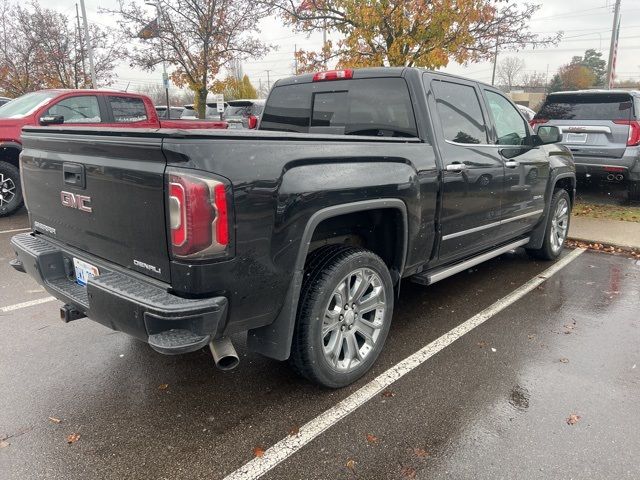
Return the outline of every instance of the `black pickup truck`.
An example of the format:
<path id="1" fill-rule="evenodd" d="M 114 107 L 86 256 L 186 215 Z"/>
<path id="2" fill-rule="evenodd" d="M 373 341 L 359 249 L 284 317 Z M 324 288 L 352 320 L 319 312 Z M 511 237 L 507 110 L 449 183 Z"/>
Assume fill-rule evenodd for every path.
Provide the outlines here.
<path id="1" fill-rule="evenodd" d="M 248 349 L 275 359 L 286 360 L 307 379 L 334 388 L 352 383 L 372 366 L 385 342 L 402 278 L 428 285 L 517 247 L 524 247 L 534 257 L 551 260 L 560 254 L 568 229 L 575 188 L 575 170 L 569 150 L 554 143 L 560 139 L 557 127 L 540 127 L 535 135 L 512 102 L 494 87 L 457 77 L 413 68 L 380 68 L 323 72 L 279 80 L 269 95 L 258 131 L 193 131 L 32 127 L 24 129 L 21 168 L 32 232 L 13 236 L 14 268 L 31 275 L 64 304 L 59 314 L 67 322 L 84 316 L 149 343 L 158 353 L 171 354 L 190 352 L 209 345 L 219 368 L 232 368 L 239 362 L 229 335 L 247 331 Z"/>

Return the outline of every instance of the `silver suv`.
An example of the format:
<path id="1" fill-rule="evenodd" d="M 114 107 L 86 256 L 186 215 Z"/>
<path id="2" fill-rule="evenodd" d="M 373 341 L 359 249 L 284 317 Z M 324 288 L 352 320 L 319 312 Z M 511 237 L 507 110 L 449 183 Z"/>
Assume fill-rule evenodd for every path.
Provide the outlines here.
<path id="1" fill-rule="evenodd" d="M 627 182 L 630 200 L 636 201 L 640 200 L 640 92 L 616 90 L 583 90 L 585 91 L 560 92 L 549 94 L 544 104 L 531 122 L 535 130 L 541 124 L 558 126 L 562 133 L 562 144 L 568 147 L 574 155 L 577 174 L 583 178 L 595 178 L 617 183 Z"/>

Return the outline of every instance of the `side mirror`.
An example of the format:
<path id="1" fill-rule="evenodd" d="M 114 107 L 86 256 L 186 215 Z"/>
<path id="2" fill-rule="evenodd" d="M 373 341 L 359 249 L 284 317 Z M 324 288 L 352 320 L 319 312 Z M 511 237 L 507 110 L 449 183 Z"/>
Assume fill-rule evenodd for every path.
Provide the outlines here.
<path id="1" fill-rule="evenodd" d="M 62 115 L 45 115 L 47 116 L 43 116 L 39 119 L 39 123 L 41 126 L 54 125 L 63 124 L 64 122 L 64 116 Z"/>
<path id="2" fill-rule="evenodd" d="M 551 144 L 560 142 L 562 139 L 562 134 L 559 128 L 555 126 L 539 126 L 537 132 L 537 136 L 539 137 L 541 145 Z"/>
<path id="3" fill-rule="evenodd" d="M 258 124 L 258 117 L 254 115 L 249 115 L 248 120 L 248 128 L 251 129 L 256 129 Z"/>

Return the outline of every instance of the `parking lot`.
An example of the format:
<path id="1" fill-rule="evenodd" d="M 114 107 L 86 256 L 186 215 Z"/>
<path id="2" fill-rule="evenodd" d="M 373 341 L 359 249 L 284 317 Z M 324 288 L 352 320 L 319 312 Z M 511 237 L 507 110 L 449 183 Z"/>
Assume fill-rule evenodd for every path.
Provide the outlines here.
<path id="1" fill-rule="evenodd" d="M 341 390 L 320 389 L 295 376 L 286 365 L 245 352 L 243 339 L 234 337 L 242 360 L 238 369 L 226 373 L 216 369 L 207 351 L 176 357 L 161 356 L 142 343 L 85 319 L 63 325 L 58 318 L 58 306 L 35 282 L 9 268 L 11 234 L 28 226 L 26 213 L 0 220 L 0 441 L 0 463 L 3 480 L 30 478 L 67 479 L 118 478 L 189 479 L 256 478 L 259 472 L 272 479 L 381 478 L 559 478 L 635 479 L 640 477 L 637 401 L 640 390 L 640 319 L 638 313 L 640 266 L 636 260 L 594 252 L 566 251 L 554 272 L 550 264 L 533 262 L 518 250 L 427 288 L 404 282 L 385 350 L 372 371 L 354 385 Z M 400 363 L 416 352 L 424 352 L 418 361 Z"/>

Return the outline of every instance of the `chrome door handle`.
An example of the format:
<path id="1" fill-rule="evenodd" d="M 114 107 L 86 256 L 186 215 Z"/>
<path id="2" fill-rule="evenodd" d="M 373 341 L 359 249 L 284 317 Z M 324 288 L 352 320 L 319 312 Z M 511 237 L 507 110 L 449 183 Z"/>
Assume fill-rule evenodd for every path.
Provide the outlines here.
<path id="1" fill-rule="evenodd" d="M 447 172 L 448 171 L 457 172 L 462 172 L 460 171 L 468 169 L 467 165 L 460 163 L 456 163 L 452 164 L 448 164 L 446 167 Z"/>
<path id="2" fill-rule="evenodd" d="M 503 163 L 506 168 L 515 168 L 519 166 L 519 162 L 515 161 L 507 161 Z"/>

